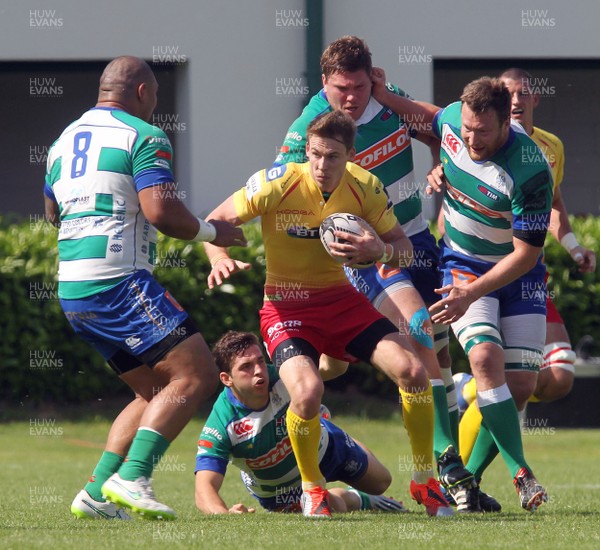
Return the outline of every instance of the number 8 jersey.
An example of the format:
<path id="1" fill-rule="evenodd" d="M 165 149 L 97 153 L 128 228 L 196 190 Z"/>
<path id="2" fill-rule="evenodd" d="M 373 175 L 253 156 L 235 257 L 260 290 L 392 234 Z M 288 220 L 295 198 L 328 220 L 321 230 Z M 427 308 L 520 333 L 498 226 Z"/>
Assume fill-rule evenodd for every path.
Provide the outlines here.
<path id="1" fill-rule="evenodd" d="M 49 150 L 44 190 L 45 194 L 59 205 L 60 227 L 58 238 L 59 264 L 59 297 L 65 299 L 78 299 L 109 289 L 136 271 L 144 269 L 152 272 L 156 255 L 156 230 L 145 217 L 141 209 L 138 192 L 148 187 L 156 186 L 157 193 L 174 193 L 167 185 L 175 180 L 172 173 L 172 150 L 170 142 L 162 130 L 121 110 L 112 108 L 93 108 L 66 128 Z"/>

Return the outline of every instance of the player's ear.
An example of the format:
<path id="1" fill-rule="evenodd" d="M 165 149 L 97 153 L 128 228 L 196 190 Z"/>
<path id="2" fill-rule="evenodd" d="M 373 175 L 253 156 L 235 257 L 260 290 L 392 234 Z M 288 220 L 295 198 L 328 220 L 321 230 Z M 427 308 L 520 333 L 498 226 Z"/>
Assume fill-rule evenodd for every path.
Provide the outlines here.
<path id="1" fill-rule="evenodd" d="M 539 94 L 534 94 L 533 96 L 533 100 L 532 102 L 534 110 L 537 106 L 538 106 L 540 101 L 540 97 Z"/>
<path id="2" fill-rule="evenodd" d="M 352 162 L 356 154 L 356 150 L 355 147 L 352 147 L 348 152 L 348 160 Z"/>
<path id="3" fill-rule="evenodd" d="M 143 102 L 145 97 L 147 93 L 147 90 L 146 83 L 142 82 L 138 86 L 136 91 L 138 100 L 142 102 Z"/>
<path id="4" fill-rule="evenodd" d="M 226 387 L 231 387 L 233 383 L 230 374 L 225 372 L 220 372 L 220 379 L 223 385 L 228 386 Z"/>
<path id="5" fill-rule="evenodd" d="M 322 84 L 324 88 L 326 84 L 327 83 L 327 79 L 325 75 L 323 73 L 322 76 Z"/>

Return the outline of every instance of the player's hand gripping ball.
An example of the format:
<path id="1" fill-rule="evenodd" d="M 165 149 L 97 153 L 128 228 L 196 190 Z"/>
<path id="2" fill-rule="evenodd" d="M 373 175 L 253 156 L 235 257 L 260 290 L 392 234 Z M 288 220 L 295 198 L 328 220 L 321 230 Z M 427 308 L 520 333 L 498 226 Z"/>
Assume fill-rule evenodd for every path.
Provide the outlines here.
<path id="1" fill-rule="evenodd" d="M 335 256 L 331 253 L 330 243 L 336 242 L 344 244 L 350 241 L 335 236 L 334 231 L 337 231 L 360 236 L 364 235 L 364 230 L 361 223 L 368 227 L 368 223 L 361 218 L 352 214 L 346 213 L 335 213 L 324 219 L 320 226 L 319 232 L 321 241 L 325 249 L 331 257 L 340 263 L 344 263 L 351 260 L 351 258 L 347 258 Z M 374 265 L 374 261 L 358 263 L 353 267 L 364 268 Z"/>

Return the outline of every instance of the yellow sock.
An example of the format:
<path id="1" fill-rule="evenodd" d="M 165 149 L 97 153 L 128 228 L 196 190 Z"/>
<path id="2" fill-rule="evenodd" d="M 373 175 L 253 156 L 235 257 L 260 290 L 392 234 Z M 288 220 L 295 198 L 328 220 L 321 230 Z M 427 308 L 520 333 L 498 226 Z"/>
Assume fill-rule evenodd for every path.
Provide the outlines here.
<path id="1" fill-rule="evenodd" d="M 433 397 L 431 383 L 424 392 L 412 393 L 399 389 L 402 401 L 402 412 L 404 424 L 408 434 L 411 446 L 413 465 L 413 479 L 418 483 L 425 483 L 432 474 L 433 468 L 432 460 L 433 452 L 434 414 Z"/>
<path id="2" fill-rule="evenodd" d="M 475 400 L 469 405 L 462 418 L 459 425 L 459 451 L 464 463 L 466 465 L 472 452 L 481 427 L 482 416 Z"/>
<path id="3" fill-rule="evenodd" d="M 324 477 L 319 468 L 318 451 L 321 433 L 319 413 L 311 419 L 306 420 L 298 416 L 288 408 L 286 415 L 286 421 L 288 434 L 301 476 L 303 489 L 310 489 L 318 486 L 325 487 L 325 482 Z"/>
<path id="4" fill-rule="evenodd" d="M 469 405 L 476 400 L 476 394 L 477 392 L 476 381 L 474 377 L 463 386 L 462 393 L 463 398 Z"/>

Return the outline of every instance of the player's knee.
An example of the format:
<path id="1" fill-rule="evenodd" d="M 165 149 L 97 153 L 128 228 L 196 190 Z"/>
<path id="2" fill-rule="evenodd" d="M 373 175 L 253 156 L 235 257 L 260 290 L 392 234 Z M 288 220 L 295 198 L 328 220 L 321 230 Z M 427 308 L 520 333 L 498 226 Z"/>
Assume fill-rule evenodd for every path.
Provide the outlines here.
<path id="1" fill-rule="evenodd" d="M 373 486 L 370 494 L 382 494 L 388 489 L 392 482 L 392 477 L 390 472 L 385 466 L 381 465 L 381 468 L 378 469 L 377 475 L 373 482 Z"/>
<path id="2" fill-rule="evenodd" d="M 493 348 L 486 346 L 481 346 L 478 344 L 491 344 L 502 347 L 502 340 L 499 331 L 492 325 L 482 323 L 467 326 L 458 332 L 457 337 L 460 344 L 469 358 L 470 362 L 477 361 L 485 361 Z"/>
<path id="3" fill-rule="evenodd" d="M 548 402 L 560 399 L 567 396 L 571 392 L 574 381 L 574 372 L 557 367 L 550 366 L 543 368 L 540 372 L 537 385 L 534 392 L 535 397 L 539 400 L 544 402 Z"/>

